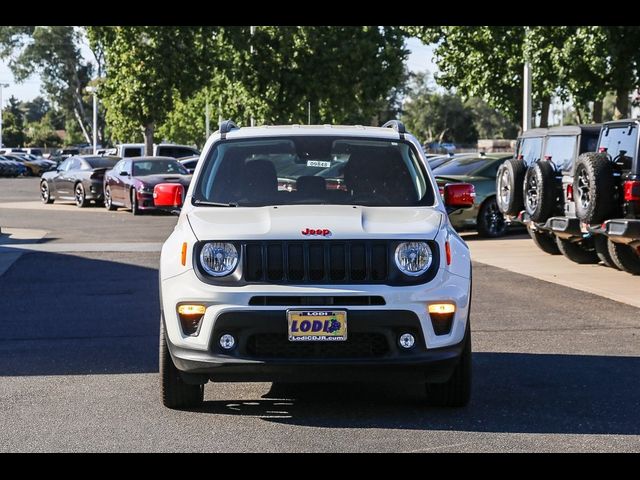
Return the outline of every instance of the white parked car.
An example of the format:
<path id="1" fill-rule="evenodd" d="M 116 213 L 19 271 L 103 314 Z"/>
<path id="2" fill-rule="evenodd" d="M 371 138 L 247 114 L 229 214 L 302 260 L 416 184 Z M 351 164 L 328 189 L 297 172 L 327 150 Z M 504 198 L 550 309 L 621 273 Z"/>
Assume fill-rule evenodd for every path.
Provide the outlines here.
<path id="1" fill-rule="evenodd" d="M 185 145 L 179 145 L 168 143 L 153 144 L 153 156 L 160 156 L 176 158 L 182 158 L 201 154 L 196 148 Z M 144 156 L 144 144 L 140 143 L 133 143 L 129 144 L 119 144 L 113 149 L 109 150 L 109 153 L 119 157 L 126 158 Z"/>
<path id="2" fill-rule="evenodd" d="M 469 401 L 471 376 L 471 334 L 469 316 L 471 297 L 471 265 L 468 247 L 449 224 L 447 210 L 471 207 L 475 193 L 471 184 L 446 185 L 442 199 L 419 142 L 395 120 L 382 127 L 274 126 L 239 128 L 229 120 L 208 139 L 186 195 L 181 185 L 166 183 L 155 186 L 155 206 L 182 210 L 175 229 L 162 247 L 160 271 L 161 320 L 160 355 L 162 398 L 165 406 L 173 408 L 194 407 L 203 401 L 204 384 L 210 381 L 331 381 L 378 380 L 385 377 L 425 383 L 430 405 L 463 406 Z"/>

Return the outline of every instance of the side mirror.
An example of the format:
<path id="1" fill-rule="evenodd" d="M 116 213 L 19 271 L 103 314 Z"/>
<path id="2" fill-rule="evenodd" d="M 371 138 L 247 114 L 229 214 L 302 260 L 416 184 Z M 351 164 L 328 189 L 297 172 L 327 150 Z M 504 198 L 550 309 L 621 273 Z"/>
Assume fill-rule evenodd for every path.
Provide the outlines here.
<path id="1" fill-rule="evenodd" d="M 178 211 L 182 206 L 184 199 L 184 188 L 181 184 L 169 183 L 164 183 L 158 184 L 154 187 L 153 197 L 154 199 L 154 205 L 159 208 L 171 211 Z"/>
<path id="2" fill-rule="evenodd" d="M 446 184 L 444 187 L 444 202 L 446 207 L 452 209 L 460 209 L 469 208 L 473 206 L 476 195 L 474 185 L 467 183 L 456 183 L 452 184 Z"/>

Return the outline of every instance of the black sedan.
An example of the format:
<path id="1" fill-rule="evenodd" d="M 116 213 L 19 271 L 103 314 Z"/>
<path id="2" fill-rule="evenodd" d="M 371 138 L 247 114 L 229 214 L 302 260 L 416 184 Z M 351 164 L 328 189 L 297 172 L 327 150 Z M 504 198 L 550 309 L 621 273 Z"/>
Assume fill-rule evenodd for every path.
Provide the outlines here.
<path id="1" fill-rule="evenodd" d="M 52 203 L 56 200 L 73 200 L 79 208 L 86 207 L 91 200 L 100 205 L 104 200 L 103 181 L 105 172 L 115 166 L 120 159 L 119 157 L 94 156 L 74 156 L 66 159 L 53 171 L 45 172 L 40 183 L 40 192 L 43 203 L 48 204 Z"/>

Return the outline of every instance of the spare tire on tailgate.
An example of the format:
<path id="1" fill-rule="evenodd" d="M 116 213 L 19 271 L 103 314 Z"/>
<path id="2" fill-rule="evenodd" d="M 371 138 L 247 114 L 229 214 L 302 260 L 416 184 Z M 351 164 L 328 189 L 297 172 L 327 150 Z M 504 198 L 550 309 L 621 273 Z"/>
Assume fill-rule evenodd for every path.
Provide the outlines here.
<path id="1" fill-rule="evenodd" d="M 512 215 L 517 215 L 524 208 L 523 197 L 523 189 L 522 189 L 526 168 L 526 166 L 523 160 L 511 158 L 507 160 L 499 167 L 496 178 L 496 197 L 499 209 L 503 214 Z"/>
<path id="2" fill-rule="evenodd" d="M 590 224 L 600 223 L 610 218 L 615 214 L 616 204 L 614 199 L 615 187 L 613 164 L 605 153 L 595 153 L 589 152 L 579 156 L 576 163 L 573 187 L 576 214 L 579 219 Z"/>
<path id="3" fill-rule="evenodd" d="M 525 210 L 532 220 L 536 222 L 544 222 L 553 215 L 554 207 L 556 202 L 555 181 L 555 171 L 553 165 L 547 161 L 537 161 L 525 172 L 523 192 Z"/>

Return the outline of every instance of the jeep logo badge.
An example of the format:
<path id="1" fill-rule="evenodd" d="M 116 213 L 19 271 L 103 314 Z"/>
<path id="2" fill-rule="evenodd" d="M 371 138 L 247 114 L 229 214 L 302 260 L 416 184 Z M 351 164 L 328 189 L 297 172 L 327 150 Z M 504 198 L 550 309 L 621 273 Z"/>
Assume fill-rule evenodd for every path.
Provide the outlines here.
<path id="1" fill-rule="evenodd" d="M 312 235 L 315 236 L 329 236 L 331 235 L 331 231 L 327 229 L 315 229 L 305 228 L 307 229 L 301 231 L 302 234 L 306 236 Z"/>

